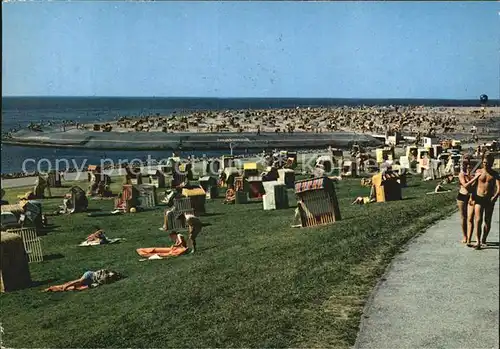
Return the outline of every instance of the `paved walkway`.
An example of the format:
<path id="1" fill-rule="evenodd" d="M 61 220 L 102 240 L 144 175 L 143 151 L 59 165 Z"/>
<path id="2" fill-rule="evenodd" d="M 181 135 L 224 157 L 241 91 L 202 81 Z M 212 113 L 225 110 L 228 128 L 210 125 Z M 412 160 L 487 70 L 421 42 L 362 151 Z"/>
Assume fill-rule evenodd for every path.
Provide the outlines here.
<path id="1" fill-rule="evenodd" d="M 375 291 L 365 311 L 355 348 L 383 349 L 420 348 L 448 348 L 452 349 L 465 348 L 499 348 L 499 227 L 500 205 L 498 201 L 493 216 L 492 229 L 488 238 L 491 244 L 488 248 L 478 251 L 465 247 L 460 243 L 461 231 L 457 213 L 449 218 L 439 222 L 425 233 L 409 244 L 407 251 L 396 257 L 393 263 Z"/>
<path id="2" fill-rule="evenodd" d="M 2 188 L 14 188 L 23 187 L 34 186 L 37 177 L 20 177 L 22 178 L 1 179 L 1 184 Z M 66 181 L 70 181 L 87 180 L 87 171 L 78 173 L 76 172 L 70 173 L 66 173 L 64 177 Z M 120 172 L 115 173 L 110 176 L 112 177 L 119 175 L 124 175 L 124 170 L 119 170 Z"/>

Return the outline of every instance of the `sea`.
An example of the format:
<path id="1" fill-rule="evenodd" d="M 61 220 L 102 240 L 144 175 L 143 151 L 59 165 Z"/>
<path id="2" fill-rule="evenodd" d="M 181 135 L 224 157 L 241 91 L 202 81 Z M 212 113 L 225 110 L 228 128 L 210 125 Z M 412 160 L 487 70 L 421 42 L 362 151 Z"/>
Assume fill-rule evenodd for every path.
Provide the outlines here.
<path id="1" fill-rule="evenodd" d="M 100 122 L 114 120 L 124 116 L 136 116 L 181 114 L 186 115 L 193 111 L 216 110 L 265 109 L 283 108 L 376 105 L 382 106 L 397 105 L 456 106 L 480 106 L 480 100 L 406 99 L 341 99 L 319 98 L 155 98 L 101 97 L 2 97 L 2 133 L 23 128 L 31 123 L 50 122 L 60 124 L 64 121 L 72 121 L 80 123 Z M 60 170 L 65 170 L 65 166 L 79 168 L 87 164 L 98 164 L 106 158 L 116 162 L 134 159 L 164 159 L 172 155 L 161 151 L 105 151 L 25 147 L 1 144 L 1 174 L 40 171 L 56 167 Z M 205 155 L 209 157 L 223 155 L 219 152 L 198 152 L 180 153 L 182 157 L 193 155 L 197 157 Z M 489 101 L 487 105 L 500 105 L 500 100 Z M 232 154 L 238 155 L 240 151 L 236 148 Z"/>

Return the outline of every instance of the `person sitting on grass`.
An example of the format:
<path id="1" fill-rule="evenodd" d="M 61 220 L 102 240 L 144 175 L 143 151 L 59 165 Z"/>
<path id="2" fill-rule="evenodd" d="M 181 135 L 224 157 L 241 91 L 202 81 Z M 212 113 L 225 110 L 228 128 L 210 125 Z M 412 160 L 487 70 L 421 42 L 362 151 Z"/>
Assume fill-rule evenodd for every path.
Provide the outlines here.
<path id="1" fill-rule="evenodd" d="M 169 221 L 168 223 L 169 218 L 173 218 L 173 213 L 175 212 L 176 208 L 175 206 L 171 206 L 171 207 L 166 209 L 164 213 L 164 223 L 160 230 L 165 230 L 165 231 L 169 229 Z"/>
<path id="2" fill-rule="evenodd" d="M 66 213 L 71 212 L 74 208 L 74 206 L 71 193 L 66 193 L 63 200 L 63 204 L 61 207 L 60 213 Z"/>
<path id="3" fill-rule="evenodd" d="M 227 180 L 227 176 L 225 172 L 221 172 L 219 176 L 218 183 L 219 186 L 224 186 Z"/>
<path id="4" fill-rule="evenodd" d="M 376 202 L 375 187 L 373 184 L 371 187 L 370 194 L 371 195 L 367 197 L 363 197 L 359 196 L 350 204 L 353 205 L 355 204 L 362 205 L 371 203 Z"/>
<path id="5" fill-rule="evenodd" d="M 68 282 L 63 285 L 63 291 L 65 291 L 72 287 L 76 289 L 84 286 L 88 287 L 95 286 L 115 281 L 121 278 L 121 275 L 115 272 L 105 269 L 94 271 L 88 271 L 83 274 L 81 278 Z"/>
<path id="6" fill-rule="evenodd" d="M 178 198 L 182 196 L 181 192 L 182 191 L 177 188 L 165 192 L 165 196 L 163 200 L 162 199 L 162 203 L 164 203 L 169 207 L 173 206 L 174 200 L 174 199 Z"/>
<path id="7" fill-rule="evenodd" d="M 175 247 L 180 247 L 187 248 L 187 244 L 185 239 L 183 235 L 175 231 L 171 231 L 169 234 L 169 238 L 174 242 L 174 245 L 172 245 L 173 249 Z"/>
<path id="8" fill-rule="evenodd" d="M 0 205 L 7 205 L 10 203 L 7 201 L 3 200 L 3 198 L 5 194 L 5 190 L 3 189 L 1 189 L 1 198 Z"/>
<path id="9" fill-rule="evenodd" d="M 202 224 L 199 218 L 191 214 L 182 213 L 180 217 L 184 224 L 188 226 L 188 240 L 190 247 L 190 253 L 194 253 L 196 250 L 196 239 L 199 233 L 201 232 L 202 228 Z"/>
<path id="10" fill-rule="evenodd" d="M 225 199 L 223 202 L 223 204 L 234 204 L 235 202 L 235 198 L 236 194 L 235 193 L 234 187 L 233 185 L 229 185 L 225 195 Z"/>
<path id="11" fill-rule="evenodd" d="M 307 207 L 304 202 L 302 198 L 297 198 L 297 206 L 295 210 L 293 225 L 292 223 L 291 227 L 293 228 L 297 228 L 302 227 L 302 225 L 301 210 L 306 216 L 307 217 L 312 217 L 312 214 Z"/>

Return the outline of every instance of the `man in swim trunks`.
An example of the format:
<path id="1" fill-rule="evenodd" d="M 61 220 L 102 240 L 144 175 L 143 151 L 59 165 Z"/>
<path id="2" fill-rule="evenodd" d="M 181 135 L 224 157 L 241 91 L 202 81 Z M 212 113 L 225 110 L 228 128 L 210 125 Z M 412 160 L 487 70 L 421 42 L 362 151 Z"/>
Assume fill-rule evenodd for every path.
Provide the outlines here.
<path id="1" fill-rule="evenodd" d="M 485 245 L 487 241 L 487 237 L 490 231 L 493 213 L 496 201 L 500 194 L 500 174 L 491 168 L 495 159 L 491 153 L 486 153 L 482 161 L 483 168 L 478 171 L 480 175 L 477 181 L 477 185 L 476 189 L 473 193 L 473 197 L 476 223 L 476 234 L 477 240 L 474 246 L 475 249 L 481 249 L 482 245 Z"/>

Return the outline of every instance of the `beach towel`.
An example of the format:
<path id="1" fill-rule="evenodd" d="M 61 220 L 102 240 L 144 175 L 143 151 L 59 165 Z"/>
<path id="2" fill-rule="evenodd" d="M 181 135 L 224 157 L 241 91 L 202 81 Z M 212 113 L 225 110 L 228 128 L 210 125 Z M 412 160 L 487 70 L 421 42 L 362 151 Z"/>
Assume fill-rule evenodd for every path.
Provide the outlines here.
<path id="1" fill-rule="evenodd" d="M 79 244 L 78 246 L 88 246 L 103 245 L 116 243 L 122 241 L 126 239 L 122 238 L 115 238 L 111 239 L 107 238 L 106 240 L 97 240 L 89 241 L 87 240 Z"/>
<path id="2" fill-rule="evenodd" d="M 88 217 L 100 217 L 107 216 L 118 215 L 122 214 L 122 212 L 118 210 L 113 210 L 115 211 L 105 212 L 92 212 L 87 214 Z"/>
<path id="3" fill-rule="evenodd" d="M 64 284 L 60 285 L 57 285 L 51 286 L 42 291 L 44 292 L 63 292 Z M 73 285 L 72 287 L 70 287 L 65 291 L 80 291 L 85 290 L 89 288 L 89 286 L 81 286 L 77 288 L 76 289 Z"/>
<path id="4" fill-rule="evenodd" d="M 187 248 L 183 247 L 162 247 L 158 248 L 140 248 L 136 250 L 139 255 L 147 259 L 162 259 L 172 257 L 176 257 L 181 255 L 187 251 Z"/>
<path id="5" fill-rule="evenodd" d="M 66 291 L 80 291 L 85 290 L 89 288 L 94 288 L 104 284 L 110 283 L 119 280 L 123 276 L 115 271 L 113 271 L 106 269 L 102 269 L 95 271 L 87 271 L 81 278 L 86 278 L 87 274 L 91 281 L 90 286 L 86 285 L 82 285 L 77 287 L 73 286 L 67 288 Z M 65 286 L 78 280 L 74 280 L 64 284 L 51 286 L 42 291 L 44 292 L 63 292 Z"/>
<path id="6" fill-rule="evenodd" d="M 434 192 L 436 191 L 430 192 L 425 193 L 428 195 L 437 194 L 444 193 L 448 193 L 452 191 L 450 190 L 445 190 L 447 191 L 442 191 Z"/>

